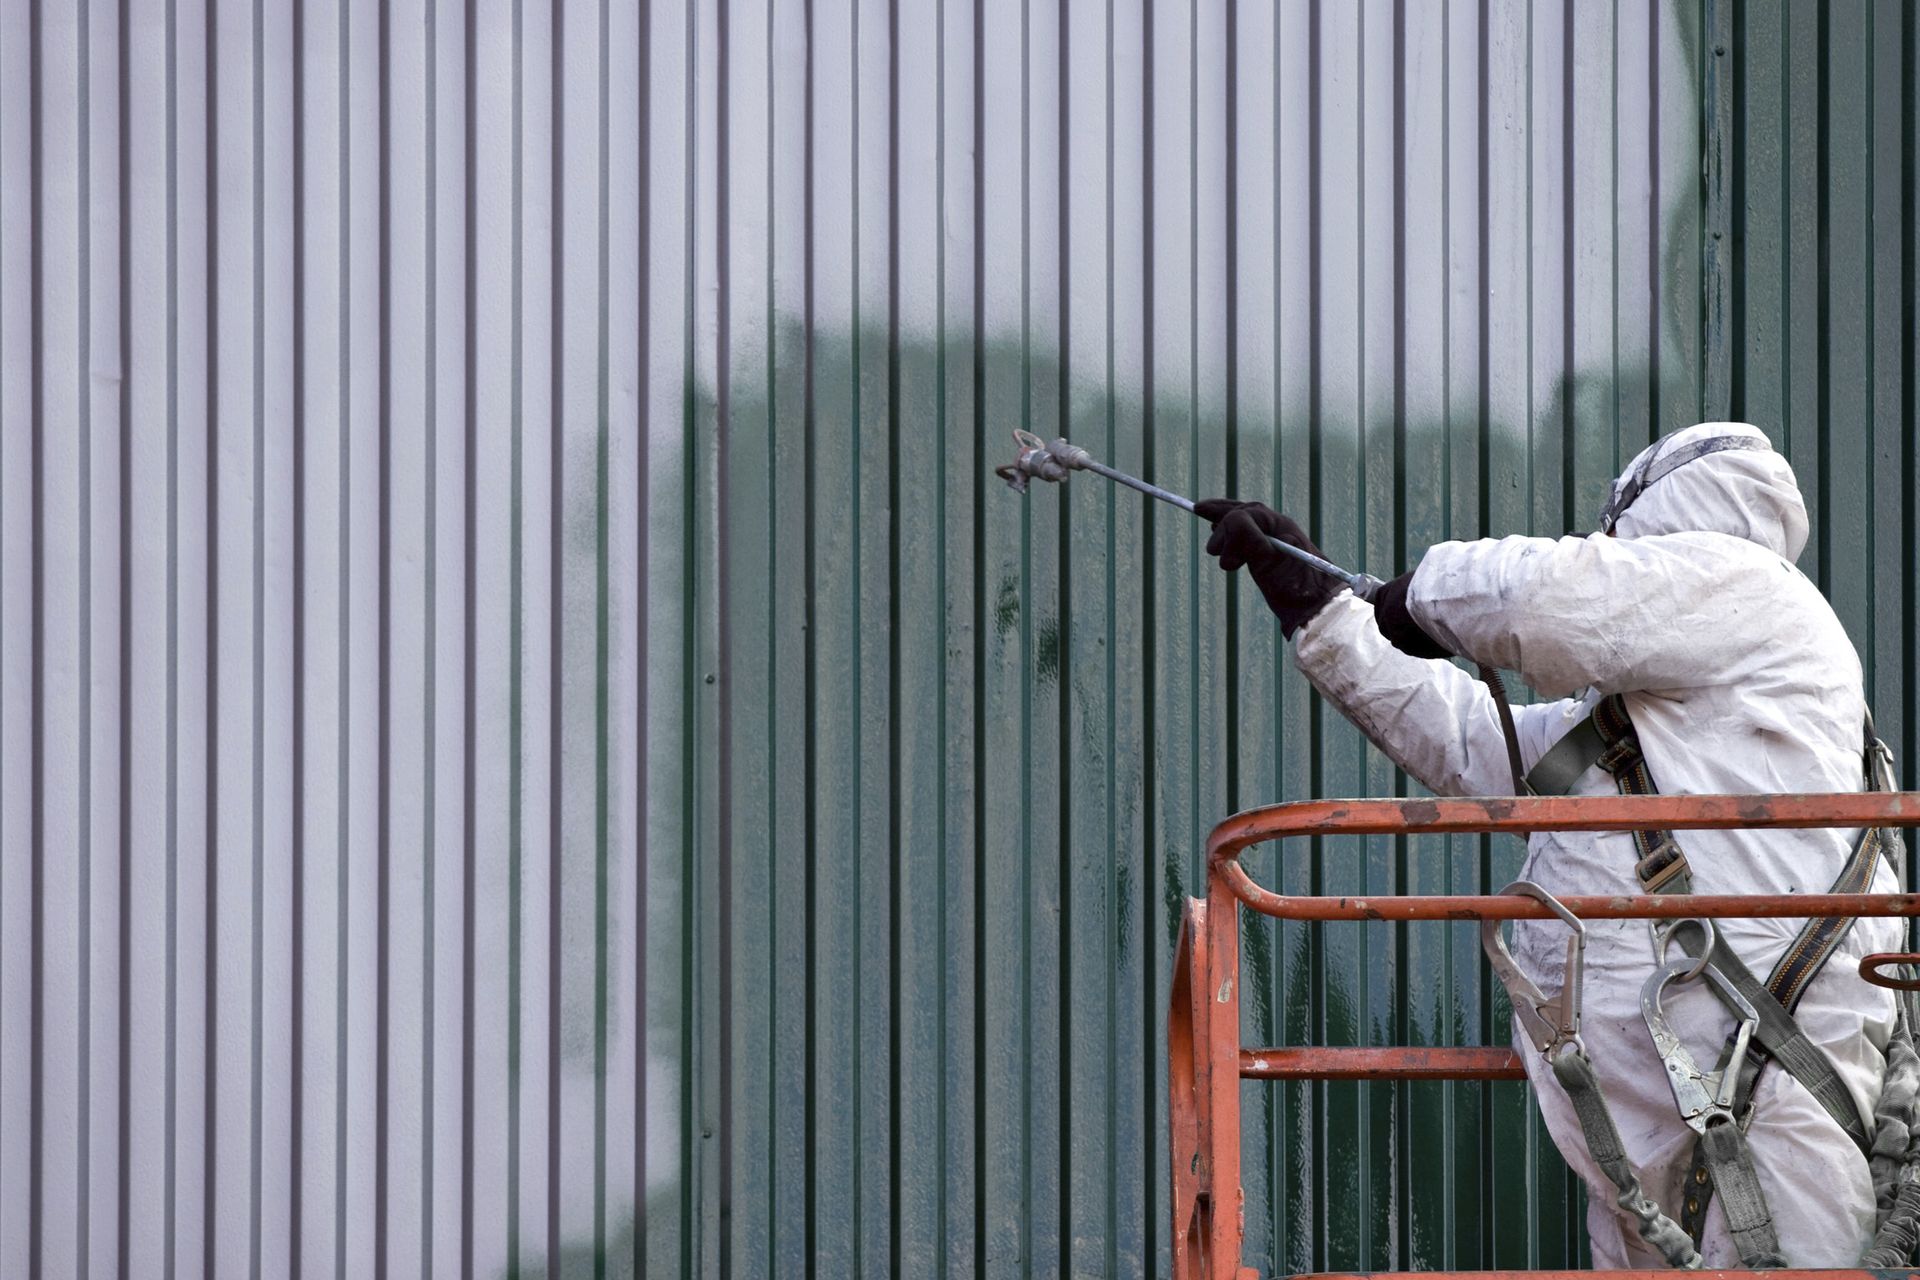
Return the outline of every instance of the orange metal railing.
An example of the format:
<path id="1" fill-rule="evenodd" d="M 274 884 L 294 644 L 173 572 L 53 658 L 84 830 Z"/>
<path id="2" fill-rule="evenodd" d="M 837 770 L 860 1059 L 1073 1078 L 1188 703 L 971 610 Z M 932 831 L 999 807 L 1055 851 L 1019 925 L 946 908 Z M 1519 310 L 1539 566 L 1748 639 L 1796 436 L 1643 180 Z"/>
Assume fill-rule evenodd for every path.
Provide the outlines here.
<path id="1" fill-rule="evenodd" d="M 1920 826 L 1920 793 L 1865 792 L 1827 795 L 1604 796 L 1447 799 L 1322 800 L 1273 805 L 1243 812 L 1217 825 L 1208 839 L 1207 897 L 1187 900 L 1176 957 L 1168 1019 L 1174 1272 L 1180 1280 L 1255 1280 L 1255 1270 L 1241 1266 L 1244 1221 L 1240 1166 L 1240 1079 L 1511 1079 L 1523 1076 L 1519 1059 L 1507 1047 L 1244 1047 L 1240 1044 L 1239 905 L 1284 920 L 1411 920 L 1551 917 L 1544 903 L 1517 895 L 1335 897 L 1282 895 L 1257 885 L 1238 860 L 1245 850 L 1264 841 L 1315 835 L 1660 830 Z M 1563 905 L 1582 918 L 1780 917 L 1892 917 L 1920 915 L 1920 895 L 1806 894 L 1802 895 L 1645 895 L 1568 897 Z M 1828 1272 L 1794 1274 L 1866 1277 L 1869 1272 Z"/>

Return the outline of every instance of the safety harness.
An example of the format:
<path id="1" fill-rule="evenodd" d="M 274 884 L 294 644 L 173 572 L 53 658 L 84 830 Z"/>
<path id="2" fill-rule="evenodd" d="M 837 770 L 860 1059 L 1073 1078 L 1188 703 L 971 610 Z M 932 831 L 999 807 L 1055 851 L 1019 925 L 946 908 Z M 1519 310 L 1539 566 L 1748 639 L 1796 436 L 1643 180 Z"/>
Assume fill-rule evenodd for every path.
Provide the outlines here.
<path id="1" fill-rule="evenodd" d="M 1679 1229 L 1640 1191 L 1577 1033 L 1579 962 L 1570 942 L 1566 982 L 1557 1004 L 1544 1002 L 1507 955 L 1496 924 L 1483 925 L 1482 943 L 1524 1026 L 1568 1093 L 1592 1155 L 1620 1191 L 1619 1203 L 1639 1219 L 1641 1235 L 1675 1266 L 1694 1267 L 1708 1205 L 1716 1191 L 1744 1266 L 1783 1266 L 1771 1217 L 1746 1142 L 1755 1084 L 1768 1062 L 1777 1062 L 1809 1091 L 1874 1166 L 1881 1229 L 1869 1258 L 1906 1257 L 1920 1233 L 1920 1135 L 1914 1132 L 1920 1061 L 1913 1050 L 1910 1011 L 1902 1000 L 1893 1044 L 1888 1047 L 1888 1088 L 1871 1134 L 1827 1054 L 1803 1033 L 1792 1014 L 1808 986 L 1854 923 L 1851 918 L 1818 918 L 1806 923 L 1762 983 L 1706 920 L 1684 920 L 1654 931 L 1654 970 L 1642 990 L 1643 1013 L 1681 1114 L 1696 1136 Z M 1551 748 L 1522 780 L 1523 791 L 1567 795 L 1590 767 L 1610 774 L 1622 795 L 1658 793 L 1622 696 L 1603 697 L 1591 714 Z M 1702 1071 L 1666 1019 L 1662 997 L 1670 984 L 1703 979 L 1735 1016 L 1736 1025 L 1712 1071 Z M 1671 831 L 1637 831 L 1635 875 L 1647 894 L 1690 894 L 1691 868 Z M 1871 828 L 1862 832 L 1830 893 L 1865 893 L 1881 857 L 1899 873 L 1898 835 Z M 1874 734 L 1869 716 L 1865 733 L 1864 780 L 1870 790 L 1893 790 L 1892 754 Z M 1550 1037 L 1540 1034 L 1541 1013 L 1563 1013 L 1562 1004 L 1573 1010 Z M 1518 757 L 1518 741 L 1502 716 L 1510 757 Z M 1534 885 L 1515 885 L 1513 890 L 1552 900 Z M 1671 944 L 1686 952 L 1687 959 L 1666 959 Z M 1584 946 L 1584 930 L 1560 910 Z"/>

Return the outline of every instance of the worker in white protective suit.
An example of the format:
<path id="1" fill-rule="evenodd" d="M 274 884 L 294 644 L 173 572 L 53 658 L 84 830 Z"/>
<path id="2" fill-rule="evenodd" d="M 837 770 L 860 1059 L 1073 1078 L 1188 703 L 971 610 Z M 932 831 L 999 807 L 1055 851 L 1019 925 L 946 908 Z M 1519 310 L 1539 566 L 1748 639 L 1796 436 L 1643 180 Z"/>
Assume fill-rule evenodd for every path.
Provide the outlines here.
<path id="1" fill-rule="evenodd" d="M 1653 781 L 1662 793 L 1854 792 L 1862 788 L 1864 702 L 1861 663 L 1831 606 L 1794 564 L 1808 536 L 1808 518 L 1790 466 L 1752 425 L 1708 422 L 1668 435 L 1641 453 L 1616 484 L 1599 533 L 1555 539 L 1523 536 L 1437 544 L 1371 602 L 1266 546 L 1266 534 L 1312 548 L 1295 521 L 1259 505 L 1214 499 L 1197 507 L 1216 526 L 1208 548 L 1228 571 L 1247 564 L 1292 641 L 1296 664 L 1322 694 L 1405 770 L 1438 794 L 1473 796 L 1514 794 L 1510 755 L 1490 689 L 1444 655 L 1517 672 L 1546 701 L 1513 708 L 1522 769 L 1530 769 L 1609 694 L 1621 694 Z M 1867 1159 L 1833 1116 L 1850 1099 L 1869 1135 L 1895 1009 L 1892 994 L 1859 978 L 1860 956 L 1901 947 L 1899 921 L 1858 919 L 1805 988 L 1795 1016 L 1845 1086 L 1827 1089 L 1828 1107 L 1777 1063 L 1762 1070 L 1753 1089 L 1748 1148 L 1788 1266 L 1853 1267 L 1874 1237 L 1875 1197 Z M 1646 921 L 1588 921 L 1582 1036 L 1626 1150 L 1646 1192 L 1676 1220 L 1706 1174 L 1693 1166 L 1696 1135 L 1683 1123 L 1639 1005 L 1654 959 Z M 1854 855 L 1862 833 L 1824 829 L 1677 832 L 1695 893 L 1825 893 Z M 1587 1182 L 1593 1265 L 1605 1268 L 1662 1266 L 1591 1155 L 1571 1103 L 1540 1055 L 1515 1035 L 1548 1126 L 1567 1161 Z M 1644 893 L 1643 852 L 1630 833 L 1535 834 L 1521 874 L 1556 895 Z M 1665 1008 L 1695 1057 L 1710 1070 L 1735 1020 L 1702 982 L 1669 988 Z M 1515 960 L 1548 995 L 1559 989 L 1568 933 L 1558 921 L 1523 921 L 1513 928 Z M 1768 976 L 1804 921 L 1724 920 L 1721 937 L 1755 975 Z M 1740 1266 L 1719 1202 L 1709 1196 L 1695 1234 L 1707 1267 Z M 1574 794 L 1613 794 L 1617 781 L 1593 766 L 1565 789 Z M 1895 874 L 1877 856 L 1863 875 L 1875 893 L 1898 892 Z"/>

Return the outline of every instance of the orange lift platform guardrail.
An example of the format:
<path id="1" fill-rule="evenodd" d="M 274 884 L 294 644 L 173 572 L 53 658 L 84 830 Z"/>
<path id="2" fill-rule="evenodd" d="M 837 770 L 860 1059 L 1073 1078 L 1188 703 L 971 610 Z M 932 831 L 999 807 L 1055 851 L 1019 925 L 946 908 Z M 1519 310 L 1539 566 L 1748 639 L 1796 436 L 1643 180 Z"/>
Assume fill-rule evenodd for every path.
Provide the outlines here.
<path id="1" fill-rule="evenodd" d="M 1920 826 L 1920 792 L 1864 792 L 1856 794 L 1643 796 L 1326 800 L 1271 805 L 1239 813 L 1213 828 L 1207 847 L 1207 897 L 1187 899 L 1175 961 L 1168 1020 L 1174 1273 L 1178 1280 L 1260 1280 L 1255 1269 L 1241 1266 L 1244 1220 L 1240 1164 L 1240 1083 L 1242 1079 L 1522 1079 L 1520 1058 L 1507 1047 L 1244 1047 L 1240 1044 L 1239 905 L 1279 919 L 1388 921 L 1552 918 L 1543 902 L 1519 895 L 1288 896 L 1258 886 L 1239 860 L 1255 844 L 1297 836 L 1504 833 L 1524 836 L 1534 832 Z M 1920 915 L 1920 894 L 1575 896 L 1561 901 L 1580 918 L 1647 919 L 1701 917 L 1907 917 Z M 1887 986 L 1898 981 L 1878 968 L 1920 958 L 1883 954 L 1863 961 L 1863 976 Z M 1771 1276 L 1883 1277 L 1920 1271 L 1786 1271 Z M 1474 1272 L 1482 1277 L 1561 1277 L 1583 1272 Z M 1608 1272 L 1650 1278 L 1670 1272 Z"/>

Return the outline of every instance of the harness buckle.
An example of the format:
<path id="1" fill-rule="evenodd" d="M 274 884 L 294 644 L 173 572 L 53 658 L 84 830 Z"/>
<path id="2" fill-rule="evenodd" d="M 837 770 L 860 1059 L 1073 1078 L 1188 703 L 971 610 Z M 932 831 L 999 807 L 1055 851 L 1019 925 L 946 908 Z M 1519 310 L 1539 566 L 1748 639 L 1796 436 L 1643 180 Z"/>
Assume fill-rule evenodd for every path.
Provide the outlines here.
<path id="1" fill-rule="evenodd" d="M 1635 873 L 1646 893 L 1657 894 L 1670 881 L 1688 868 L 1684 853 L 1670 832 L 1660 832 L 1660 842 L 1635 864 Z"/>
<path id="2" fill-rule="evenodd" d="M 1613 776 L 1636 764 L 1644 757 L 1636 736 L 1630 733 L 1610 743 L 1595 762 L 1606 773 Z"/>
<path id="3" fill-rule="evenodd" d="M 1667 1077 L 1679 1114 L 1688 1127 L 1702 1135 L 1716 1123 L 1735 1123 L 1734 1105 L 1740 1068 L 1760 1018 L 1752 1005 L 1709 959 L 1717 940 L 1713 925 L 1705 919 L 1685 919 L 1654 931 L 1656 967 L 1642 988 L 1641 1004 L 1644 1018 Z M 1667 986 L 1705 978 L 1740 1020 L 1726 1068 L 1718 1071 L 1703 1071 L 1667 1018 L 1662 1001 Z M 1702 929 L 1705 941 L 1698 953 L 1670 961 L 1664 957 L 1675 933 L 1688 924 Z"/>
<path id="4" fill-rule="evenodd" d="M 1480 925 L 1481 943 L 1492 970 L 1507 991 L 1514 1015 L 1530 1040 L 1544 1057 L 1551 1059 L 1568 1045 L 1585 1054 L 1579 1031 L 1586 934 L 1583 922 L 1541 886 L 1529 881 L 1515 881 L 1499 892 L 1530 897 L 1546 905 L 1572 932 L 1568 941 L 1559 994 L 1549 999 L 1519 967 L 1509 951 L 1498 919 L 1483 919 Z"/>

